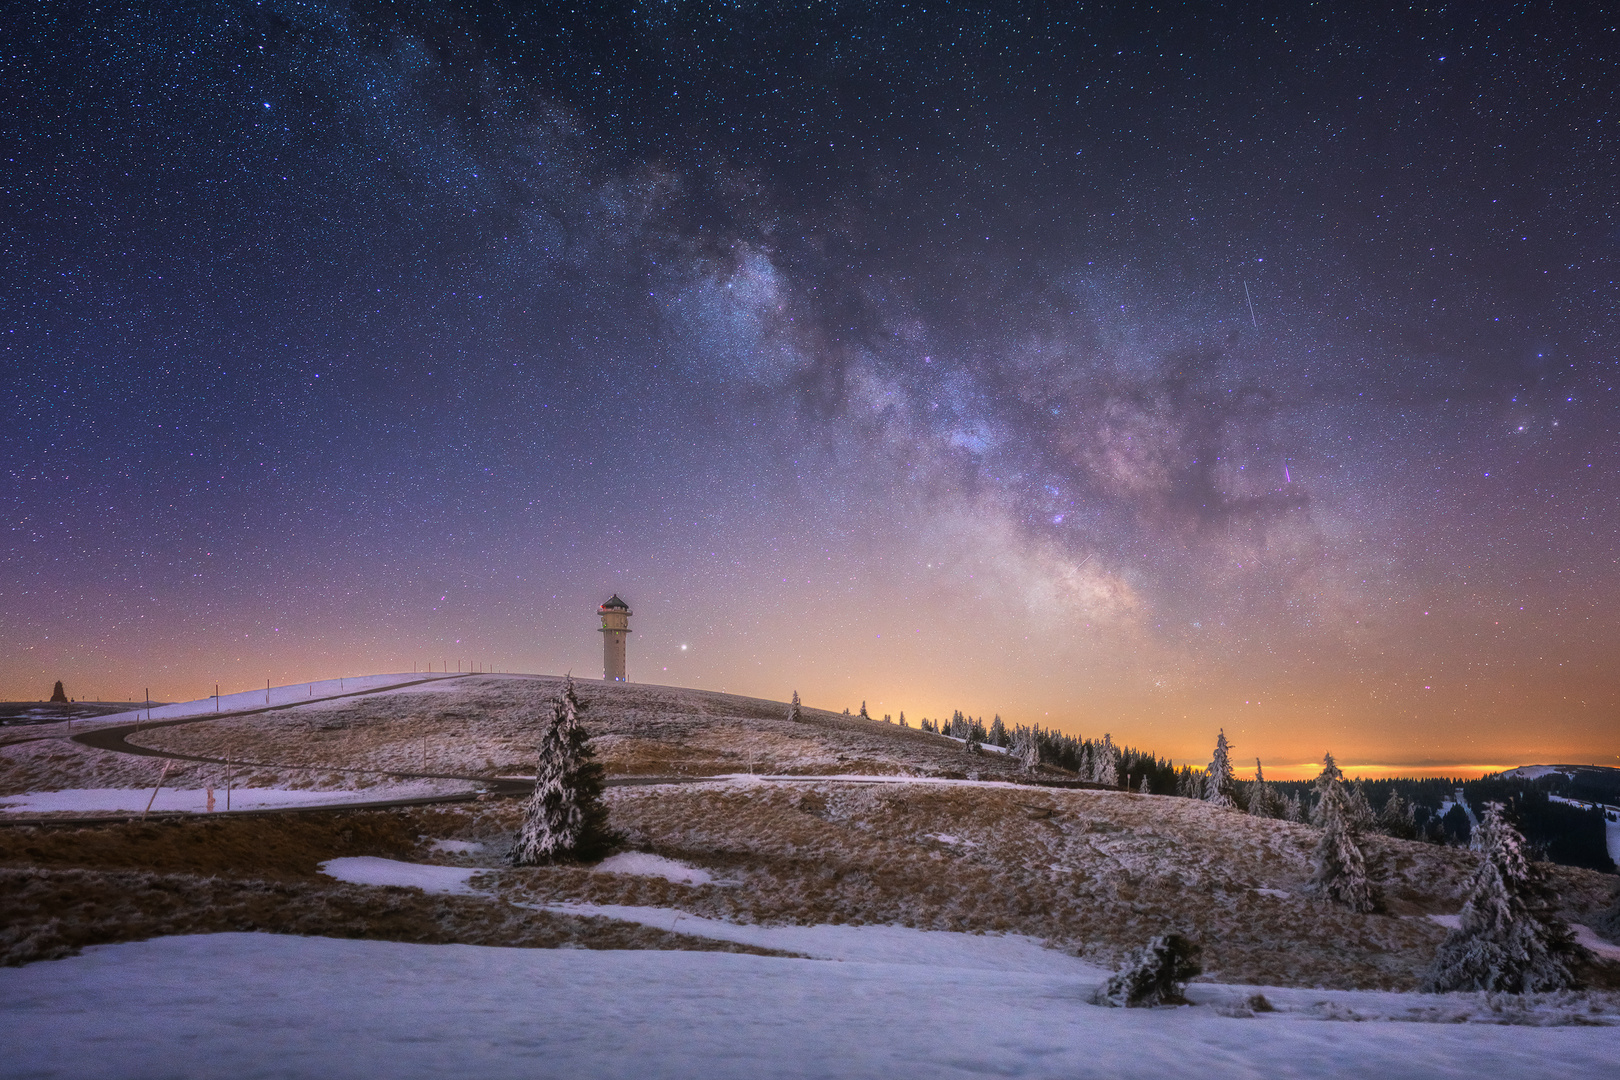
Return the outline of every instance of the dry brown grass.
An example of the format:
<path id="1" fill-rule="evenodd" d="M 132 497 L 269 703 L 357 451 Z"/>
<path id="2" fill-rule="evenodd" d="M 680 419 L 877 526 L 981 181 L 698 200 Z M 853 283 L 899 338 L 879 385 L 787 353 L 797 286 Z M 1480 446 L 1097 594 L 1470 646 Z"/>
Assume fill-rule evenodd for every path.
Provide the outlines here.
<path id="1" fill-rule="evenodd" d="M 1165 928 L 1178 928 L 1204 942 L 1207 978 L 1232 982 L 1412 989 L 1446 931 L 1422 914 L 1456 912 L 1472 858 L 1465 852 L 1377 838 L 1368 841 L 1371 861 L 1389 900 L 1386 913 L 1360 916 L 1311 898 L 1305 890 L 1315 833 L 1307 827 L 1253 819 L 1185 800 L 1096 792 L 1010 791 L 969 787 L 797 784 L 612 790 L 613 820 L 635 846 L 704 867 L 730 883 L 695 887 L 566 867 L 496 874 L 499 892 L 517 899 L 669 906 L 712 917 L 763 923 L 889 923 L 927 929 L 1029 933 L 1106 965 Z M 1575 871 L 1568 891 L 1579 900 L 1606 895 L 1603 876 Z M 1257 893 L 1262 888 L 1288 892 L 1287 899 Z"/>
<path id="2" fill-rule="evenodd" d="M 425 861 L 434 857 L 424 839 L 429 833 L 468 832 L 469 815 L 424 809 L 416 812 L 359 812 L 130 823 L 87 828 L 19 828 L 0 831 L 0 963 L 15 964 L 70 955 L 86 945 L 140 939 L 168 934 L 250 931 L 417 942 L 542 947 L 689 949 L 768 953 L 611 920 L 536 912 L 489 897 L 429 896 L 416 889 L 346 885 L 319 874 L 319 863 L 338 856 L 369 855 Z"/>
<path id="3" fill-rule="evenodd" d="M 137 940 L 166 935 L 243 931 L 440 944 L 498 945 L 507 947 L 729 951 L 772 955 L 770 951 L 666 932 L 620 921 L 529 910 L 478 897 L 431 896 L 409 888 L 352 886 L 334 882 L 236 879 L 130 870 L 115 871 L 0 868 L 0 903 L 6 914 L 0 929 L 0 964 L 15 965 L 72 955 L 88 945 Z"/>
<path id="4" fill-rule="evenodd" d="M 252 877 L 258 879 L 317 878 L 319 862 L 336 857 L 367 855 L 411 860 L 420 847 L 423 826 L 436 819 L 376 812 L 355 811 L 339 813 L 307 813 L 266 816 L 219 816 L 123 823 L 81 828 L 27 827 L 0 829 L 0 865 L 57 869 L 69 867 Z"/>

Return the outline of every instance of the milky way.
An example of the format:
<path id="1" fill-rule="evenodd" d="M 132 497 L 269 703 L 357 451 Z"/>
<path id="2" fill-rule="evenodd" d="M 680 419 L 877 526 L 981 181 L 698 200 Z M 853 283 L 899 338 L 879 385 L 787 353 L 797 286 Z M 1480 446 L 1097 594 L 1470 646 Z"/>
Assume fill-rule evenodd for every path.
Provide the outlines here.
<path id="1" fill-rule="evenodd" d="M 166 12 L 13 5 L 3 79 L 6 399 L 0 696 L 38 698 L 60 677 L 82 698 L 163 697 L 426 663 L 595 674 L 594 606 L 616 590 L 634 606 L 630 677 L 914 716 L 960 707 L 1198 757 L 1223 725 L 1244 754 L 1423 766 L 1549 758 L 1618 763 L 1616 399 L 1616 27 L 1521 5 L 1369 16 L 1241 6 L 1210 13 L 924 5 L 638 4 L 535 14 L 528 5 L 292 4 L 212 3 Z"/>

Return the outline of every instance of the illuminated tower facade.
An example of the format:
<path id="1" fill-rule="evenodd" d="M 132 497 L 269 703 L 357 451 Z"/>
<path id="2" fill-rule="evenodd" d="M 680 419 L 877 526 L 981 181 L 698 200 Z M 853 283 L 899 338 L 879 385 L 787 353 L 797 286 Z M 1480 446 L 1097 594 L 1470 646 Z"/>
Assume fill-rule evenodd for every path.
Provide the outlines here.
<path id="1" fill-rule="evenodd" d="M 628 619 L 633 614 L 628 605 L 615 594 L 598 608 L 601 621 L 600 631 L 604 636 L 604 681 L 626 682 L 626 639 L 629 632 Z"/>

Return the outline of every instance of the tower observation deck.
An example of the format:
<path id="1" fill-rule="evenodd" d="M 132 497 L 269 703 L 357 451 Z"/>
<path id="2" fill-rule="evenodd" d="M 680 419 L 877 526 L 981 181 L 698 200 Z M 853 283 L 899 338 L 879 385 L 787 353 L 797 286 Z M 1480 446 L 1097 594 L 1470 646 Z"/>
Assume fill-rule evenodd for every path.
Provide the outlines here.
<path id="1" fill-rule="evenodd" d="M 626 639 L 630 630 L 627 619 L 632 615 L 631 607 L 615 594 L 598 608 L 601 621 L 600 631 L 604 636 L 604 681 L 626 682 Z"/>

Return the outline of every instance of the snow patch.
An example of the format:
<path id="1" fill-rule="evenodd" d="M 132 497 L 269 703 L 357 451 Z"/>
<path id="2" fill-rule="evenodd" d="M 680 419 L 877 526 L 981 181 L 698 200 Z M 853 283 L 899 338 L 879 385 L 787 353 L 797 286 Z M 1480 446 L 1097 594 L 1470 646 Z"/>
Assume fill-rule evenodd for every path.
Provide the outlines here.
<path id="1" fill-rule="evenodd" d="M 1530 766 L 1522 766 L 1507 770 L 1499 775 L 1506 777 L 1514 777 L 1532 780 L 1555 774 L 1567 777 L 1573 775 L 1569 770 L 1547 765 L 1534 765 Z"/>
<path id="2" fill-rule="evenodd" d="M 1456 929 L 1460 927 L 1460 914 L 1429 914 L 1427 918 L 1440 925 L 1449 929 Z"/>
<path id="3" fill-rule="evenodd" d="M 699 885 L 710 884 L 714 879 L 709 872 L 675 860 L 652 854 L 639 852 L 626 852 L 608 857 L 591 868 L 596 871 L 650 877 L 659 877 L 676 884 Z"/>
<path id="4" fill-rule="evenodd" d="M 692 915 L 678 909 L 646 906 L 567 903 L 540 905 L 545 910 L 607 917 L 691 935 L 799 953 L 816 959 L 1009 971 L 1040 971 L 1102 981 L 1109 972 L 1047 947 L 1040 940 L 1022 935 L 978 934 L 921 930 L 889 925 L 759 925 L 734 923 Z"/>
<path id="5" fill-rule="evenodd" d="M 486 850 L 483 843 L 449 839 L 439 839 L 433 841 L 430 845 L 431 850 L 448 853 L 459 854 L 474 854 Z"/>
<path id="6" fill-rule="evenodd" d="M 1255 888 L 1253 891 L 1259 894 L 1285 900 L 1291 898 L 1291 894 L 1286 891 L 1268 888 Z"/>
<path id="7" fill-rule="evenodd" d="M 480 894 L 467 883 L 471 875 L 488 872 L 481 868 L 467 868 L 408 863 L 379 857 L 345 857 L 325 861 L 318 866 L 321 872 L 340 881 L 359 885 L 416 887 L 430 893 L 463 894 Z"/>
<path id="8" fill-rule="evenodd" d="M 1577 943 L 1586 948 L 1595 954 L 1611 960 L 1620 960 L 1620 946 L 1602 939 L 1590 928 L 1582 924 L 1572 923 L 1571 928 L 1574 933 Z"/>

